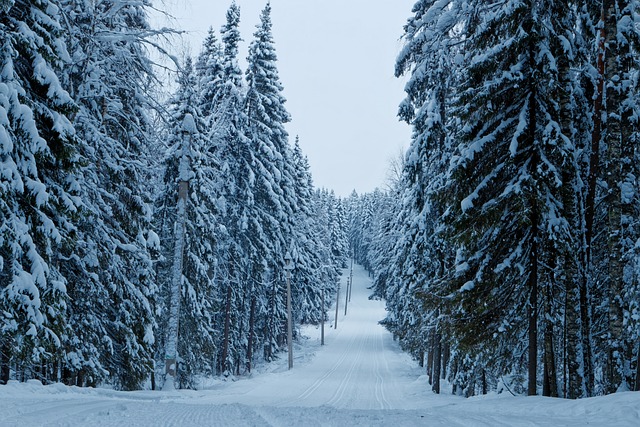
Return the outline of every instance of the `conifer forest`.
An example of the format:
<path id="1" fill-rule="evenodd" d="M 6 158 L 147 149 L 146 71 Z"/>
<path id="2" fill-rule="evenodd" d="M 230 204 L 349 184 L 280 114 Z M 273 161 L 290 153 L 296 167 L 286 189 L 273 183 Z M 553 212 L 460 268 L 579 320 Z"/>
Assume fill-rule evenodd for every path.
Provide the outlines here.
<path id="1" fill-rule="evenodd" d="M 197 389 L 198 377 L 247 377 L 255 368 L 287 355 L 287 278 L 290 284 L 294 342 L 300 338 L 300 326 L 328 321 L 343 272 L 352 259 L 367 270 L 373 281 L 369 299 L 385 300 L 387 312 L 382 324 L 427 373 L 433 392 L 440 393 L 442 380 L 452 385 L 454 393 L 468 397 L 498 391 L 574 399 L 640 389 L 640 0 L 417 0 L 407 15 L 394 75 L 407 81 L 397 116 L 413 130 L 406 152 L 394 162 L 390 179 L 374 192 L 340 197 L 330 189 L 316 188 L 299 138 L 286 132 L 290 118 L 279 73 L 269 2 L 258 16 L 241 16 L 257 23 L 246 53 L 240 50 L 240 7 L 232 0 L 221 28 L 210 30 L 194 58 L 171 50 L 177 30 L 152 28 L 148 15 L 152 0 L 0 0 L 0 383 L 31 380 L 85 387 L 107 385 L 119 390 L 161 389 L 170 378 L 178 389 Z M 154 55 L 162 55 L 176 69 L 169 84 L 160 75 Z"/>

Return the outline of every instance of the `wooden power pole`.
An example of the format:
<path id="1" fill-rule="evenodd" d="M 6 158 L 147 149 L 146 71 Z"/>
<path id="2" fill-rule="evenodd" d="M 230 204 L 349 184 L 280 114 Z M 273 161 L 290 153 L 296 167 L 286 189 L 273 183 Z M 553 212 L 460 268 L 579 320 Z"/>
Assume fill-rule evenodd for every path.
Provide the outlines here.
<path id="1" fill-rule="evenodd" d="M 192 114 L 186 114 L 183 121 L 182 128 L 183 138 L 179 168 L 178 187 L 177 216 L 175 228 L 174 256 L 172 274 L 172 284 L 170 298 L 170 305 L 167 338 L 165 350 L 165 370 L 166 378 L 164 388 L 175 387 L 175 380 L 177 372 L 177 352 L 179 321 L 181 286 L 183 271 L 183 263 L 185 240 L 186 207 L 189 193 L 189 181 L 191 177 L 190 156 L 190 147 L 192 135 L 196 132 L 196 126 Z"/>

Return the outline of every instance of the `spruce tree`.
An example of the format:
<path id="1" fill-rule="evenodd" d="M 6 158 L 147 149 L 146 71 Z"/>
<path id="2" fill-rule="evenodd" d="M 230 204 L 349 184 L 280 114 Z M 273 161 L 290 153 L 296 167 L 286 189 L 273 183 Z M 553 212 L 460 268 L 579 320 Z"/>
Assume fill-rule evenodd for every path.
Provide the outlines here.
<path id="1" fill-rule="evenodd" d="M 640 173 L 637 154 L 640 135 L 638 128 L 638 119 L 640 111 L 638 92 L 637 71 L 640 64 L 640 32 L 636 24 L 640 4 L 633 0 L 604 0 L 602 7 L 605 49 L 604 56 L 604 108 L 603 141 L 606 152 L 601 175 L 606 182 L 606 191 L 604 198 L 606 209 L 607 249 L 605 292 L 608 302 L 608 334 L 607 338 L 608 356 L 605 380 L 607 392 L 635 389 L 634 378 L 637 374 L 631 372 L 634 351 L 640 352 L 637 314 L 640 291 L 636 247 L 640 234 L 637 223 L 639 215 L 638 177 Z"/>
<path id="2" fill-rule="evenodd" d="M 0 159 L 3 171 L 0 178 L 0 319 L 0 383 L 8 382 L 11 367 L 24 378 L 36 378 L 44 380 L 58 380 L 52 366 L 64 357 L 62 345 L 69 333 L 66 316 L 67 283 L 60 266 L 66 257 L 74 257 L 75 217 L 80 202 L 75 196 L 77 186 L 75 173 L 78 165 L 77 146 L 70 118 L 77 107 L 63 85 L 63 69 L 70 59 L 66 49 L 59 8 L 53 1 L 32 1 L 3 2 L 0 6 L 0 142 Z"/>
<path id="3" fill-rule="evenodd" d="M 216 108 L 214 102 L 217 93 L 223 81 L 223 55 L 222 48 L 216 37 L 214 30 L 210 27 L 208 34 L 203 43 L 202 51 L 198 57 L 195 67 L 196 75 L 198 79 L 199 95 L 199 107 L 203 118 L 210 119 L 211 114 Z"/>
<path id="4" fill-rule="evenodd" d="M 77 247 L 78 255 L 65 263 L 69 280 L 70 303 L 68 314 L 74 333 L 66 344 L 67 358 L 64 375 L 66 382 L 79 385 L 93 385 L 107 379 L 119 388 L 138 389 L 152 371 L 155 320 L 153 306 L 156 290 L 151 254 L 157 250 L 157 236 L 151 229 L 150 195 L 146 191 L 149 175 L 150 122 L 148 116 L 150 97 L 147 89 L 154 80 L 145 45 L 151 32 L 145 14 L 146 5 L 111 1 L 79 2 L 64 0 L 69 27 L 69 43 L 74 61 L 69 71 L 68 84 L 79 106 L 74 122 L 79 141 L 79 153 L 83 166 L 79 187 L 83 203 L 78 223 Z"/>
<path id="5" fill-rule="evenodd" d="M 221 325 L 222 337 L 219 350 L 217 371 L 229 375 L 239 371 L 238 357 L 247 353 L 239 336 L 240 329 L 245 326 L 243 322 L 245 299 L 248 293 L 247 284 L 248 262 L 255 254 L 255 249 L 252 245 L 247 232 L 255 204 L 253 192 L 256 176 L 253 168 L 254 156 L 250 142 L 246 135 L 246 122 L 244 91 L 242 84 L 242 73 L 238 64 L 238 56 L 240 9 L 234 1 L 226 13 L 227 21 L 221 31 L 223 46 L 223 82 L 214 99 L 214 109 L 208 137 L 213 145 L 219 161 L 219 195 L 222 205 L 222 223 L 224 227 L 219 239 L 220 247 L 220 274 L 216 277 L 220 294 L 217 310 L 222 313 Z"/>
<path id="6" fill-rule="evenodd" d="M 397 243 L 393 266 L 405 284 L 395 291 L 420 302 L 408 303 L 414 309 L 409 313 L 403 312 L 402 304 L 395 308 L 399 320 L 404 316 L 421 318 L 417 325 L 411 325 L 411 320 L 399 327 L 412 329 L 410 336 L 419 337 L 426 342 L 415 341 L 411 346 L 416 356 L 427 350 L 428 358 L 439 354 L 444 328 L 440 314 L 444 293 L 440 284 L 451 271 L 454 249 L 442 236 L 441 218 L 446 208 L 438 194 L 445 184 L 447 166 L 451 157 L 453 136 L 457 131 L 457 123 L 450 119 L 453 102 L 452 88 L 457 82 L 457 65 L 452 58 L 461 54 L 455 47 L 460 41 L 454 31 L 454 27 L 458 21 L 458 6 L 452 3 L 449 7 L 443 8 L 441 2 L 419 1 L 413 8 L 414 15 L 405 26 L 405 45 L 396 61 L 396 77 L 410 72 L 410 77 L 405 89 L 408 95 L 400 106 L 399 117 L 413 126 L 412 143 L 405 157 L 400 198 L 402 219 L 401 232 L 403 240 Z M 430 377 L 435 392 L 439 392 L 439 372 Z"/>
<path id="7" fill-rule="evenodd" d="M 447 216 L 452 238 L 459 246 L 456 262 L 457 277 L 450 284 L 450 292 L 455 293 L 460 309 L 454 316 L 454 331 L 467 348 L 478 345 L 494 347 L 492 351 L 508 360 L 523 351 L 519 343 L 526 342 L 527 394 L 537 394 L 539 310 L 544 282 L 548 276 L 544 269 L 564 245 L 570 244 L 569 220 L 562 201 L 563 171 L 575 171 L 574 144 L 561 125 L 562 113 L 553 95 L 561 80 L 556 64 L 565 52 L 550 46 L 551 41 L 566 34 L 564 28 L 547 24 L 571 21 L 553 19 L 551 12 L 570 15 L 569 6 L 552 9 L 552 3 L 516 2 L 512 8 L 489 11 L 486 3 L 479 1 L 472 6 L 479 12 L 465 21 L 467 60 L 463 63 L 464 79 L 459 86 L 458 116 L 465 125 L 460 136 L 461 142 L 452 163 L 450 184 L 444 194 L 453 197 L 447 207 Z"/>
<path id="8" fill-rule="evenodd" d="M 293 189 L 293 170 L 288 135 L 283 125 L 291 120 L 284 106 L 285 100 L 282 94 L 283 88 L 278 75 L 277 60 L 272 32 L 271 7 L 268 3 L 260 15 L 260 20 L 249 48 L 248 67 L 246 72 L 247 90 L 245 105 L 246 122 L 246 135 L 250 142 L 250 148 L 253 154 L 253 166 L 255 173 L 255 181 L 252 188 L 253 200 L 253 213 L 248 224 L 247 233 L 254 251 L 252 256 L 249 274 L 253 287 L 250 291 L 252 301 L 258 297 L 257 290 L 266 290 L 264 283 L 267 275 L 281 283 L 285 282 L 284 257 L 287 251 L 298 253 L 293 246 L 292 220 L 296 206 L 295 193 Z M 254 319 L 266 315 L 266 313 L 252 313 Z M 253 323 L 249 329 L 256 331 Z M 257 342 L 252 335 L 252 344 Z"/>
<path id="9" fill-rule="evenodd" d="M 425 350 L 427 368 L 436 391 L 438 378 L 448 376 L 456 393 L 469 395 L 502 382 L 514 391 L 551 396 L 579 397 L 639 387 L 637 330 L 638 272 L 635 252 L 637 212 L 636 130 L 638 117 L 635 72 L 638 67 L 637 1 L 617 1 L 575 3 L 515 1 L 509 7 L 481 0 L 468 2 L 423 0 L 416 3 L 405 29 L 406 44 L 396 63 L 398 74 L 410 73 L 406 98 L 400 109 L 401 117 L 414 126 L 414 138 L 407 154 L 397 198 L 402 201 L 392 220 L 380 220 L 375 240 L 367 242 L 368 212 L 363 197 L 357 200 L 358 212 L 352 222 L 351 239 L 361 262 L 371 263 L 376 278 L 374 295 L 387 297 L 388 316 L 383 323 L 400 339 L 401 345 L 421 361 Z M 391 262 L 370 253 L 390 252 Z M 398 236 L 384 244 L 386 235 Z"/>
<path id="10" fill-rule="evenodd" d="M 321 235 L 326 231 L 319 228 L 313 196 L 313 186 L 308 159 L 303 154 L 297 136 L 293 148 L 292 159 L 295 172 L 294 177 L 294 185 L 297 209 L 294 214 L 293 221 L 293 233 L 297 249 L 295 263 L 295 269 L 292 273 L 292 280 L 295 292 L 294 305 L 296 316 L 296 321 L 305 324 L 317 324 L 327 317 L 327 310 L 335 292 L 337 277 L 329 264 L 329 249 L 322 244 Z M 325 304 L 322 306 L 323 299 Z"/>

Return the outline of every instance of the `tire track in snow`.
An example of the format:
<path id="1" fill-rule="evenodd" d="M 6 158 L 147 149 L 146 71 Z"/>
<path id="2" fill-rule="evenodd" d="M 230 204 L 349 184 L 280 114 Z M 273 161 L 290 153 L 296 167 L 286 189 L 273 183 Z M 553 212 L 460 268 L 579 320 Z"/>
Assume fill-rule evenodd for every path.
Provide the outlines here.
<path id="1" fill-rule="evenodd" d="M 154 424 L 154 427 L 169 427 L 185 425 L 194 427 L 201 426 L 230 425 L 231 422 L 236 427 L 249 426 L 267 426 L 271 424 L 254 408 L 241 404 L 205 405 L 200 404 L 170 403 L 166 403 L 162 413 L 170 415 L 157 420 Z"/>
<path id="2" fill-rule="evenodd" d="M 285 406 L 294 406 L 295 403 L 299 402 L 303 402 L 312 396 L 319 389 L 324 385 L 326 381 L 332 377 L 341 368 L 343 364 L 351 355 L 355 346 L 355 340 L 349 340 L 348 345 L 344 348 L 331 368 L 325 371 L 309 386 L 301 393 L 297 397 L 278 402 L 276 406 L 284 407 Z M 339 333 L 333 336 L 337 344 L 341 338 L 341 335 Z"/>
<path id="3" fill-rule="evenodd" d="M 376 342 L 376 350 L 375 365 L 374 369 L 376 378 L 375 397 L 380 406 L 380 409 L 389 409 L 392 407 L 386 398 L 384 388 L 385 388 L 384 377 L 381 372 L 380 365 L 380 359 L 384 353 L 383 335 L 378 332 Z M 386 356 L 385 358 L 384 358 L 386 363 Z"/>
<path id="4" fill-rule="evenodd" d="M 337 408 L 380 409 L 392 409 L 392 402 L 387 398 L 400 390 L 389 378 L 393 378 L 388 359 L 393 351 L 384 343 L 387 333 L 377 322 L 385 312 L 382 307 L 378 315 L 376 305 L 382 303 L 368 300 L 368 277 L 354 277 L 353 302 L 348 316 L 342 318 L 342 323 L 334 335 L 330 337 L 329 344 L 318 353 L 318 359 L 307 368 L 300 368 L 287 374 L 289 381 L 296 379 L 297 384 L 288 390 L 282 389 L 283 396 L 270 404 L 279 407 L 308 406 L 326 405 Z"/>
<path id="5" fill-rule="evenodd" d="M 380 326 L 382 330 L 380 335 L 382 350 L 381 354 L 382 354 L 383 367 L 381 374 L 383 377 L 388 379 L 393 378 L 390 385 L 386 385 L 386 396 L 389 396 L 388 401 L 390 408 L 405 408 L 406 402 L 398 397 L 405 394 L 405 388 L 400 386 L 400 382 L 394 379 L 402 372 L 390 366 L 389 357 L 393 357 L 395 352 L 399 351 L 398 346 L 394 341 L 390 333 L 388 333 L 384 327 Z M 399 366 L 396 362 L 393 366 Z M 415 378 L 411 380 L 415 382 Z"/>
<path id="6" fill-rule="evenodd" d="M 296 400 L 304 400 L 313 394 L 317 389 L 321 387 L 325 380 L 335 373 L 341 366 L 348 357 L 350 352 L 349 350 L 354 346 L 350 345 L 348 349 L 343 352 L 338 360 L 333 366 L 330 370 L 328 370 L 320 377 L 309 387 L 302 393 L 298 397 Z"/>
<path id="7" fill-rule="evenodd" d="M 369 334 L 360 334 L 357 339 L 351 341 L 359 341 L 358 350 L 357 348 L 356 356 L 354 357 L 348 370 L 343 377 L 341 382 L 333 396 L 326 404 L 332 406 L 338 407 L 338 403 L 342 402 L 347 387 L 351 386 L 353 389 L 354 385 L 350 381 L 357 366 L 360 366 L 364 354 L 363 349 L 370 336 Z"/>
<path id="8" fill-rule="evenodd" d="M 77 420 L 79 416 L 83 419 L 90 416 L 104 412 L 117 411 L 126 411 L 126 407 L 123 402 L 117 400 L 111 401 L 94 401 L 83 399 L 74 399 L 65 401 L 53 401 L 40 405 L 34 410 L 26 411 L 14 416 L 3 419 L 2 426 L 20 426 L 37 425 L 44 417 L 49 420 L 48 425 L 71 425 L 69 420 Z"/>

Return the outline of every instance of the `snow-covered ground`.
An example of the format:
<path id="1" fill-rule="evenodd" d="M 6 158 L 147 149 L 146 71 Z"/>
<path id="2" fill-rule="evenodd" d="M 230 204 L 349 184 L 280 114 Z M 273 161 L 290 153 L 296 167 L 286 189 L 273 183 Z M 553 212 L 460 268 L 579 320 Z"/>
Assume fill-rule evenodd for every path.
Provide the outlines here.
<path id="1" fill-rule="evenodd" d="M 306 338 L 294 348 L 294 369 L 286 370 L 286 354 L 280 362 L 262 367 L 262 372 L 234 381 L 211 381 L 202 384 L 202 391 L 159 391 L 120 392 L 104 389 L 83 389 L 58 385 L 43 386 L 36 382 L 23 384 L 15 382 L 0 387 L 0 426 L 327 426 L 414 426 L 640 426 L 640 393 L 630 392 L 576 401 L 536 397 L 517 397 L 494 394 L 467 399 L 446 394 L 434 395 L 417 365 L 399 349 L 390 336 L 377 322 L 384 317 L 384 302 L 367 300 L 370 281 L 362 268 L 355 267 L 352 298 L 344 317 L 344 276 L 337 329 L 326 325 L 326 346 L 320 347 L 320 328 L 304 328 Z"/>

